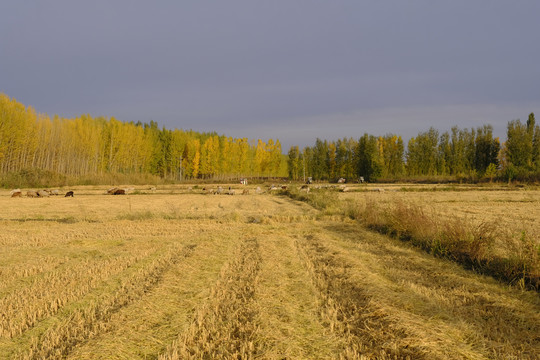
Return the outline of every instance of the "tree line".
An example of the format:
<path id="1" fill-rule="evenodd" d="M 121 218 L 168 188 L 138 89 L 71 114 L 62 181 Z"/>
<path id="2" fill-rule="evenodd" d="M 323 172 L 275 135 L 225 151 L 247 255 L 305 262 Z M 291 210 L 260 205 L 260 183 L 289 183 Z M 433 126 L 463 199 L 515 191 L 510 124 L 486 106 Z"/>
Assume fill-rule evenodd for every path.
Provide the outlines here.
<path id="1" fill-rule="evenodd" d="M 357 139 L 345 138 L 334 141 L 316 139 L 314 146 L 301 149 L 293 145 L 287 155 L 283 155 L 279 140 L 256 141 L 219 135 L 214 132 L 204 133 L 174 129 L 159 128 L 157 123 L 123 122 L 110 118 L 82 115 L 76 118 L 49 117 L 0 93 L 0 176 L 32 169 L 39 169 L 76 178 L 104 174 L 149 174 L 172 180 L 193 179 L 223 179 L 237 177 L 286 177 L 296 181 L 311 177 L 319 180 L 354 179 L 361 177 L 368 181 L 445 176 L 471 180 L 486 178 L 540 180 L 540 129 L 532 112 L 525 123 L 515 119 L 507 123 L 507 140 L 502 143 L 494 136 L 491 124 L 469 129 L 454 128 L 441 134 L 434 127 L 410 139 L 406 147 L 401 136 L 393 134 L 382 136 L 364 135 Z"/>
<path id="2" fill-rule="evenodd" d="M 428 131 L 422 132 L 408 141 L 406 150 L 401 136 L 393 134 L 377 137 L 366 133 L 358 139 L 346 138 L 335 141 L 316 139 L 314 146 L 301 149 L 297 146 L 290 147 L 287 158 L 289 177 L 294 180 L 304 180 L 307 176 L 320 180 L 335 180 L 339 178 L 356 179 L 363 177 L 366 181 L 391 180 L 410 178 L 447 176 L 456 178 L 473 180 L 497 178 L 502 179 L 540 180 L 540 128 L 535 122 L 534 113 L 530 113 L 526 124 L 518 120 L 509 121 L 507 128 L 507 140 L 501 144 L 499 138 L 493 136 L 493 127 L 489 125 L 468 129 L 461 129 L 456 126 L 441 134 L 432 126 Z"/>
<path id="3" fill-rule="evenodd" d="M 225 178 L 245 176 L 287 176 L 280 141 L 271 139 L 265 142 L 260 140 L 250 142 L 247 138 L 233 138 L 213 133 L 203 133 L 173 129 L 159 128 L 156 122 L 145 123 L 121 122 L 114 118 L 96 117 L 85 115 L 75 118 L 50 117 L 36 112 L 32 107 L 28 107 L 0 93 L 0 175 L 19 172 L 28 169 L 40 169 L 74 177 L 108 173 L 137 174 L 152 174 L 168 179 Z"/>

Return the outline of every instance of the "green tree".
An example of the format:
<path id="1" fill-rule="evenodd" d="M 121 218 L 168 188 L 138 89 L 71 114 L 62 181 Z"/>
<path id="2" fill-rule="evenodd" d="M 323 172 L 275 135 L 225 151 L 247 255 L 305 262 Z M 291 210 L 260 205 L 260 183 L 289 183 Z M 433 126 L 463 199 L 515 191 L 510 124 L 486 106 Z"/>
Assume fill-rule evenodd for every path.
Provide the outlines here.
<path id="1" fill-rule="evenodd" d="M 411 138 L 408 145 L 407 160 L 407 168 L 409 175 L 437 175 L 437 169 L 438 137 L 438 131 L 432 127 L 426 132 L 419 133 L 416 138 Z"/>
<path id="2" fill-rule="evenodd" d="M 534 171 L 539 172 L 540 170 L 540 126 L 535 125 L 535 120 L 534 113 L 530 113 L 528 121 L 528 131 L 530 135 L 532 132 L 532 157 L 531 161 L 532 163 L 532 167 Z"/>
<path id="3" fill-rule="evenodd" d="M 496 166 L 498 163 L 497 157 L 500 147 L 498 140 L 499 139 L 493 138 L 493 129 L 491 125 L 485 125 L 477 129 L 475 143 L 476 148 L 475 151 L 475 169 L 481 174 L 485 173 L 487 169 L 490 164 L 494 164 Z"/>
<path id="4" fill-rule="evenodd" d="M 531 121 L 526 125 L 521 123 L 520 119 L 511 121 L 508 123 L 507 132 L 506 151 L 507 161 L 519 171 L 522 172 L 531 169 L 532 161 L 533 145 L 532 136 L 533 132 L 531 129 L 534 124 L 534 116 L 528 120 Z"/>
<path id="5" fill-rule="evenodd" d="M 336 159 L 337 151 L 335 142 L 329 142 L 328 145 L 327 159 L 326 160 L 327 162 L 328 176 L 330 179 L 334 179 L 338 177 L 341 177 L 341 174 L 338 174 L 336 170 L 337 170 L 337 166 Z"/>
<path id="6" fill-rule="evenodd" d="M 378 140 L 379 157 L 381 165 L 382 177 L 392 177 L 394 178 L 402 175 L 404 166 L 403 162 L 404 148 L 403 142 L 400 136 L 390 134 L 383 137 L 379 137 Z"/>
<path id="7" fill-rule="evenodd" d="M 327 158 L 328 149 L 328 145 L 326 141 L 323 141 L 317 137 L 315 145 L 313 149 L 312 168 L 312 175 L 315 179 L 319 180 L 324 179 L 328 179 Z"/>
<path id="8" fill-rule="evenodd" d="M 287 161 L 288 163 L 288 167 L 289 179 L 297 181 L 300 177 L 300 172 L 301 168 L 300 163 L 300 154 L 299 147 L 297 146 L 291 146 L 291 147 L 288 153 L 288 157 Z"/>
<path id="9" fill-rule="evenodd" d="M 380 161 L 379 155 L 378 142 L 376 137 L 375 137 L 366 133 L 359 139 L 357 146 L 357 158 L 358 164 L 357 166 L 358 176 L 362 176 L 367 181 L 374 181 L 381 176 L 382 172 L 381 159 Z"/>

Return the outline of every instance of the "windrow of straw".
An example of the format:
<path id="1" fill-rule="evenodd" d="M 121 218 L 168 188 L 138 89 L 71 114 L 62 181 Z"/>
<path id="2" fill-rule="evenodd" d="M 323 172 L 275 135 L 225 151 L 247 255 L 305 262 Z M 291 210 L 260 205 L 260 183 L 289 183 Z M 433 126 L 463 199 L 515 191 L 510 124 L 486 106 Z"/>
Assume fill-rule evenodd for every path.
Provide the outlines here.
<path id="1" fill-rule="evenodd" d="M 33 328 L 31 344 L 25 352 L 17 354 L 13 354 L 12 358 L 27 359 L 62 359 L 67 355 L 72 347 L 100 332 L 107 331 L 107 321 L 113 313 L 141 297 L 160 281 L 162 275 L 170 266 L 184 258 L 191 255 L 196 245 L 173 246 L 159 256 L 134 265 L 130 270 L 129 274 L 123 273 L 104 284 L 104 291 L 98 294 L 88 296 L 64 309 L 57 317 L 48 319 L 44 325 Z M 37 332 L 37 336 L 33 334 Z"/>
<path id="2" fill-rule="evenodd" d="M 348 273 L 350 266 L 341 258 L 324 246 L 312 235 L 308 235 L 303 239 L 299 239 L 296 244 L 299 255 L 304 261 L 311 275 L 312 281 L 319 292 L 321 317 L 331 331 L 338 334 L 345 339 L 346 347 L 339 355 L 339 359 L 420 359 L 425 357 L 424 351 L 405 342 L 406 335 L 396 327 L 382 310 L 375 307 L 370 296 L 351 279 Z"/>
<path id="3" fill-rule="evenodd" d="M 220 278 L 211 292 L 209 300 L 198 309 L 188 330 L 179 336 L 166 353 L 161 355 L 158 359 L 165 360 L 190 359 L 252 359 L 258 357 L 263 351 L 261 343 L 257 340 L 258 326 L 258 312 L 254 303 L 254 298 L 261 258 L 257 240 L 251 238 L 243 241 L 234 260 L 224 266 Z"/>
<path id="4" fill-rule="evenodd" d="M 481 273 L 489 275 L 519 287 L 540 290 L 540 247 L 534 234 L 520 233 L 518 239 L 507 230 L 502 228 L 495 222 L 482 222 L 460 217 L 449 218 L 435 213 L 428 213 L 421 206 L 396 201 L 390 206 L 383 207 L 374 202 L 367 202 L 363 205 L 355 204 L 346 210 L 346 214 L 350 217 L 358 220 L 365 226 L 371 229 L 409 242 L 416 246 L 420 247 L 436 256 L 451 259 Z"/>
<path id="5" fill-rule="evenodd" d="M 132 252 L 120 257 L 81 259 L 81 261 L 68 267 L 59 265 L 54 270 L 28 277 L 23 281 L 18 281 L 16 289 L 0 299 L 0 338 L 12 338 L 21 334 L 28 329 L 32 327 L 39 321 L 55 314 L 67 304 L 82 297 L 100 285 L 104 280 L 120 273 L 134 264 L 152 255 L 147 249 L 141 252 L 134 248 Z"/>
<path id="6" fill-rule="evenodd" d="M 340 205 L 338 195 L 338 191 L 335 189 L 314 189 L 308 192 L 306 192 L 301 189 L 290 188 L 286 190 L 282 190 L 279 194 L 287 196 L 294 200 L 306 202 L 315 208 L 329 214 L 331 214 L 337 211 Z"/>

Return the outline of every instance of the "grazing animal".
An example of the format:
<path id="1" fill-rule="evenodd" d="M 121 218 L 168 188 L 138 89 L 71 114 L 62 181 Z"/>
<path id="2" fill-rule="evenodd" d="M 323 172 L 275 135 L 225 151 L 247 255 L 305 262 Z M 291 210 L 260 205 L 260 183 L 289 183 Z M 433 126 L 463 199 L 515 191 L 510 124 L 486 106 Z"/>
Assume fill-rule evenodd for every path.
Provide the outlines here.
<path id="1" fill-rule="evenodd" d="M 113 193 L 113 195 L 125 195 L 126 193 L 127 192 L 123 189 L 116 189 Z"/>
<path id="2" fill-rule="evenodd" d="M 65 195 L 65 197 L 74 197 L 74 192 L 72 191 L 68 191 Z"/>
<path id="3" fill-rule="evenodd" d="M 38 197 L 38 195 L 36 191 L 27 191 L 27 197 Z"/>
<path id="4" fill-rule="evenodd" d="M 22 192 L 20 191 L 14 191 L 16 192 L 12 192 L 11 196 L 12 198 L 17 197 L 22 197 Z"/>
<path id="5" fill-rule="evenodd" d="M 258 194 L 262 193 L 262 189 L 258 186 L 256 189 L 256 193 Z"/>
<path id="6" fill-rule="evenodd" d="M 249 195 L 249 189 L 244 189 L 242 193 L 242 195 Z"/>
<path id="7" fill-rule="evenodd" d="M 51 195 L 59 196 L 57 195 L 59 195 L 59 191 L 58 189 L 54 189 L 49 191 Z"/>
<path id="8" fill-rule="evenodd" d="M 107 193 L 111 195 L 114 194 L 115 191 L 119 189 L 116 187 L 114 187 L 109 189 L 108 188 Z"/>
<path id="9" fill-rule="evenodd" d="M 37 193 L 38 197 L 48 197 L 50 195 L 48 191 L 46 190 L 39 190 Z"/>
<path id="10" fill-rule="evenodd" d="M 216 194 L 223 194 L 223 187 L 219 186 L 216 192 Z"/>
<path id="11" fill-rule="evenodd" d="M 341 178 L 338 180 L 339 181 L 337 182 L 341 184 L 346 182 L 346 179 L 345 178 Z"/>
<path id="12" fill-rule="evenodd" d="M 231 195 L 235 195 L 235 190 L 230 188 L 229 187 L 228 194 Z"/>
<path id="13" fill-rule="evenodd" d="M 11 198 L 12 197 L 16 197 L 21 195 L 14 195 L 14 194 L 19 193 L 23 194 L 22 193 L 21 189 L 17 188 L 18 189 L 14 189 L 10 191 Z"/>

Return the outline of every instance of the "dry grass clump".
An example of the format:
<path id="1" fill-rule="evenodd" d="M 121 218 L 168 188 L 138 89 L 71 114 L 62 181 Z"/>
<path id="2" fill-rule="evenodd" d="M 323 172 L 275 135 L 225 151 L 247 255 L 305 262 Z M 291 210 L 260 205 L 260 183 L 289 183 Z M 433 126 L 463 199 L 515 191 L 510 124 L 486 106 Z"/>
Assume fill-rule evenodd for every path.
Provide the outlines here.
<path id="1" fill-rule="evenodd" d="M 351 218 L 360 220 L 367 227 L 412 243 L 435 255 L 453 260 L 483 273 L 488 274 L 513 284 L 517 283 L 530 288 L 540 289 L 540 265 L 539 256 L 540 248 L 525 232 L 519 241 L 512 240 L 512 236 L 493 221 L 473 221 L 467 218 L 442 216 L 436 212 L 428 213 L 421 206 L 396 200 L 391 206 L 380 206 L 374 202 L 366 202 L 364 206 L 357 204 L 347 209 L 346 214 Z"/>
<path id="2" fill-rule="evenodd" d="M 211 292 L 209 301 L 202 306 L 195 314 L 191 326 L 172 346 L 167 353 L 159 357 L 161 360 L 186 359 L 252 359 L 258 357 L 262 352 L 262 345 L 257 340 L 257 334 L 259 325 L 257 321 L 258 313 L 253 304 L 257 280 L 261 259 L 257 239 L 247 239 L 242 243 L 239 251 L 234 260 L 223 269 L 219 280 Z"/>
<path id="3" fill-rule="evenodd" d="M 539 234 L 532 234 L 524 231 L 518 235 L 512 235 L 506 230 L 507 246 L 507 256 L 495 256 L 489 260 L 489 265 L 491 270 L 495 274 L 504 279 L 508 279 L 512 283 L 521 288 L 535 288 L 538 292 L 540 289 L 540 244 Z"/>

